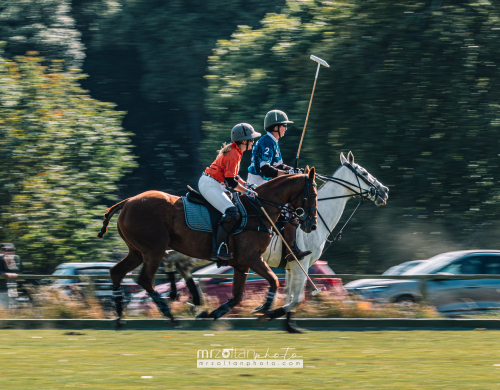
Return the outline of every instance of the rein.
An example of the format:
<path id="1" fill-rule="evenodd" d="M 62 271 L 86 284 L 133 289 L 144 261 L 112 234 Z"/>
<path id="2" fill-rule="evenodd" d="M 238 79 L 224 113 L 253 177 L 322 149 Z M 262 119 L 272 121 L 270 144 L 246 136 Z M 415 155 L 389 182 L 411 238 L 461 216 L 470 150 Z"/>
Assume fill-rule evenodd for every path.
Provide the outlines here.
<path id="1" fill-rule="evenodd" d="M 309 205 L 311 205 L 311 199 L 312 195 L 309 189 L 310 186 L 317 186 L 317 184 L 308 182 L 310 177 L 306 176 L 306 182 L 302 196 L 302 206 L 295 209 L 291 206 L 283 205 L 273 201 L 257 196 L 255 198 L 255 202 L 261 207 L 263 207 L 261 201 L 277 208 L 279 212 L 272 213 L 268 213 L 269 216 L 274 215 L 282 215 L 290 219 L 290 220 L 296 218 L 301 221 L 306 221 L 306 211 L 309 215 L 308 219 L 313 219 L 312 211 L 317 211 L 317 207 L 313 207 L 305 208 L 306 201 L 309 201 Z M 272 235 L 272 231 L 267 226 L 263 219 L 259 208 L 252 202 L 247 202 L 252 210 L 257 214 L 253 215 L 247 215 L 247 217 L 257 217 L 263 227 L 252 228 L 246 227 L 245 230 L 250 230 L 265 231 Z M 290 202 L 297 198 L 298 196 L 290 200 Z M 289 217 L 285 214 L 293 214 Z"/>

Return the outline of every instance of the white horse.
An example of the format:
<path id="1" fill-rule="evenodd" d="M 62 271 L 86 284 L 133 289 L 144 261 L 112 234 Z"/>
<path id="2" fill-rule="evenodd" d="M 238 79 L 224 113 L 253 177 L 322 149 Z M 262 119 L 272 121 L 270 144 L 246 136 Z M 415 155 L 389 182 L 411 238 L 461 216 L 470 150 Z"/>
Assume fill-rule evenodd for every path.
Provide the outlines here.
<path id="1" fill-rule="evenodd" d="M 337 224 L 344 210 L 347 200 L 356 196 L 373 201 L 377 206 L 386 204 L 389 190 L 363 168 L 354 162 L 354 155 L 350 151 L 347 158 L 341 153 L 340 158 L 342 165 L 331 177 L 316 174 L 324 183 L 318 190 L 318 228 L 313 232 L 306 234 L 301 229 L 297 229 L 297 244 L 301 247 L 313 251 L 300 262 L 305 271 L 320 258 L 327 239 Z M 274 318 L 287 314 L 286 329 L 293 334 L 299 332 L 290 322 L 291 313 L 303 299 L 306 276 L 296 261 L 289 261 L 286 270 L 286 295 L 285 306 L 279 309 L 270 311 L 273 302 L 274 294 L 268 297 L 263 305 L 254 310 L 265 313 L 267 317 Z M 272 240 L 267 250 L 263 255 L 263 260 L 272 266 L 276 266 L 280 263 L 282 256 L 282 240 L 276 235 Z M 186 275 L 191 275 L 189 270 L 195 267 L 212 262 L 188 257 L 174 252 L 178 255 L 171 257 L 177 262 L 176 267 Z M 166 268 L 168 263 L 172 263 L 167 255 L 165 260 Z"/>
<path id="2" fill-rule="evenodd" d="M 320 258 L 328 238 L 336 226 L 344 210 L 347 200 L 355 196 L 374 201 L 377 206 L 385 205 L 388 198 L 388 188 L 383 185 L 363 168 L 354 162 L 354 156 L 350 151 L 347 160 L 342 153 L 340 157 L 342 165 L 331 177 L 316 174 L 316 176 L 325 183 L 318 189 L 318 200 L 317 204 L 318 214 L 318 226 L 316 230 L 306 235 L 302 230 L 297 230 L 297 243 L 302 248 L 306 248 L 313 252 L 300 261 L 301 266 L 306 270 Z M 287 313 L 295 309 L 304 298 L 304 289 L 306 282 L 306 276 L 296 261 L 289 261 L 286 270 L 286 294 L 285 305 L 282 309 Z M 281 238 L 274 236 L 267 250 L 263 255 L 263 259 L 271 266 L 275 266 L 281 262 L 282 244 Z M 289 325 L 289 316 L 287 316 L 287 329 Z M 261 310 L 261 306 L 255 310 Z"/>

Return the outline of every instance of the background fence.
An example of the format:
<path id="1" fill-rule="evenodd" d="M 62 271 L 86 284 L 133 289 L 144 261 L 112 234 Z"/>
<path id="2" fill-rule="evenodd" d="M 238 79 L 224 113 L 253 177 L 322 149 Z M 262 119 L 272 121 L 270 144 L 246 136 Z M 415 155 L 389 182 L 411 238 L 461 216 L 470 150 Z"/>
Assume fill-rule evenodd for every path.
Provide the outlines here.
<path id="1" fill-rule="evenodd" d="M 427 274 L 417 275 L 386 275 L 352 274 L 309 274 L 310 279 L 342 278 L 343 282 L 361 279 L 403 279 L 414 280 L 416 279 L 420 281 L 420 290 L 423 302 L 427 301 L 427 281 L 431 280 L 472 279 L 500 279 L 500 275 L 494 274 L 448 275 Z M 78 279 L 78 275 L 27 275 L 21 274 L 14 280 L 19 282 L 29 280 L 56 279 Z M 192 273 L 194 279 L 205 278 L 213 278 L 232 279 L 231 274 L 202 274 Z M 94 280 L 99 279 L 109 279 L 110 275 L 79 275 L 85 278 Z M 248 279 L 263 279 L 260 275 L 251 273 L 247 275 Z M 168 279 L 168 275 L 155 275 L 155 279 Z M 0 275 L 0 279 L 7 279 L 5 275 Z"/>

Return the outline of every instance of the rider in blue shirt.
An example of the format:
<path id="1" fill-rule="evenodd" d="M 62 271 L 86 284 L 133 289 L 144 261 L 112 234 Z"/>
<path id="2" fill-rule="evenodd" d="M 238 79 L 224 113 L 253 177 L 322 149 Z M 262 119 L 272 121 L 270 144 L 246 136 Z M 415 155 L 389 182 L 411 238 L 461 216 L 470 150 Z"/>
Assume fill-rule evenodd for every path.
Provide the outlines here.
<path id="1" fill-rule="evenodd" d="M 288 120 L 287 116 L 283 111 L 277 110 L 272 110 L 266 114 L 264 121 L 264 127 L 267 133 L 258 140 L 252 151 L 251 164 L 248 169 L 248 177 L 247 182 L 258 186 L 276 177 L 296 173 L 293 168 L 284 164 L 282 158 L 278 142 L 285 134 L 288 124 L 293 122 Z M 312 251 L 302 251 L 296 247 L 296 230 L 299 224 L 298 220 L 294 220 L 284 226 L 283 232 L 283 236 L 294 253 L 299 260 L 310 254 Z M 290 255 L 287 250 L 287 257 Z"/>

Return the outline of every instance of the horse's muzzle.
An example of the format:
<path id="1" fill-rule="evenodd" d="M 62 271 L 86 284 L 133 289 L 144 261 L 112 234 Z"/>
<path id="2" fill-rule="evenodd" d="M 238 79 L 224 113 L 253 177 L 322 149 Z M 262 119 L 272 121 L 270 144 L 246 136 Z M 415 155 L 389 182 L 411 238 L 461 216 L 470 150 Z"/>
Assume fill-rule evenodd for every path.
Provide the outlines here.
<path id="1" fill-rule="evenodd" d="M 377 195 L 375 201 L 375 205 L 377 206 L 386 205 L 388 198 L 388 194 L 389 190 L 387 187 L 383 186 L 379 186 L 377 193 Z"/>
<path id="2" fill-rule="evenodd" d="M 300 228 L 306 233 L 310 233 L 315 230 L 317 229 L 317 225 L 315 221 L 313 220 L 309 220 L 309 219 L 305 221 L 300 223 Z"/>

